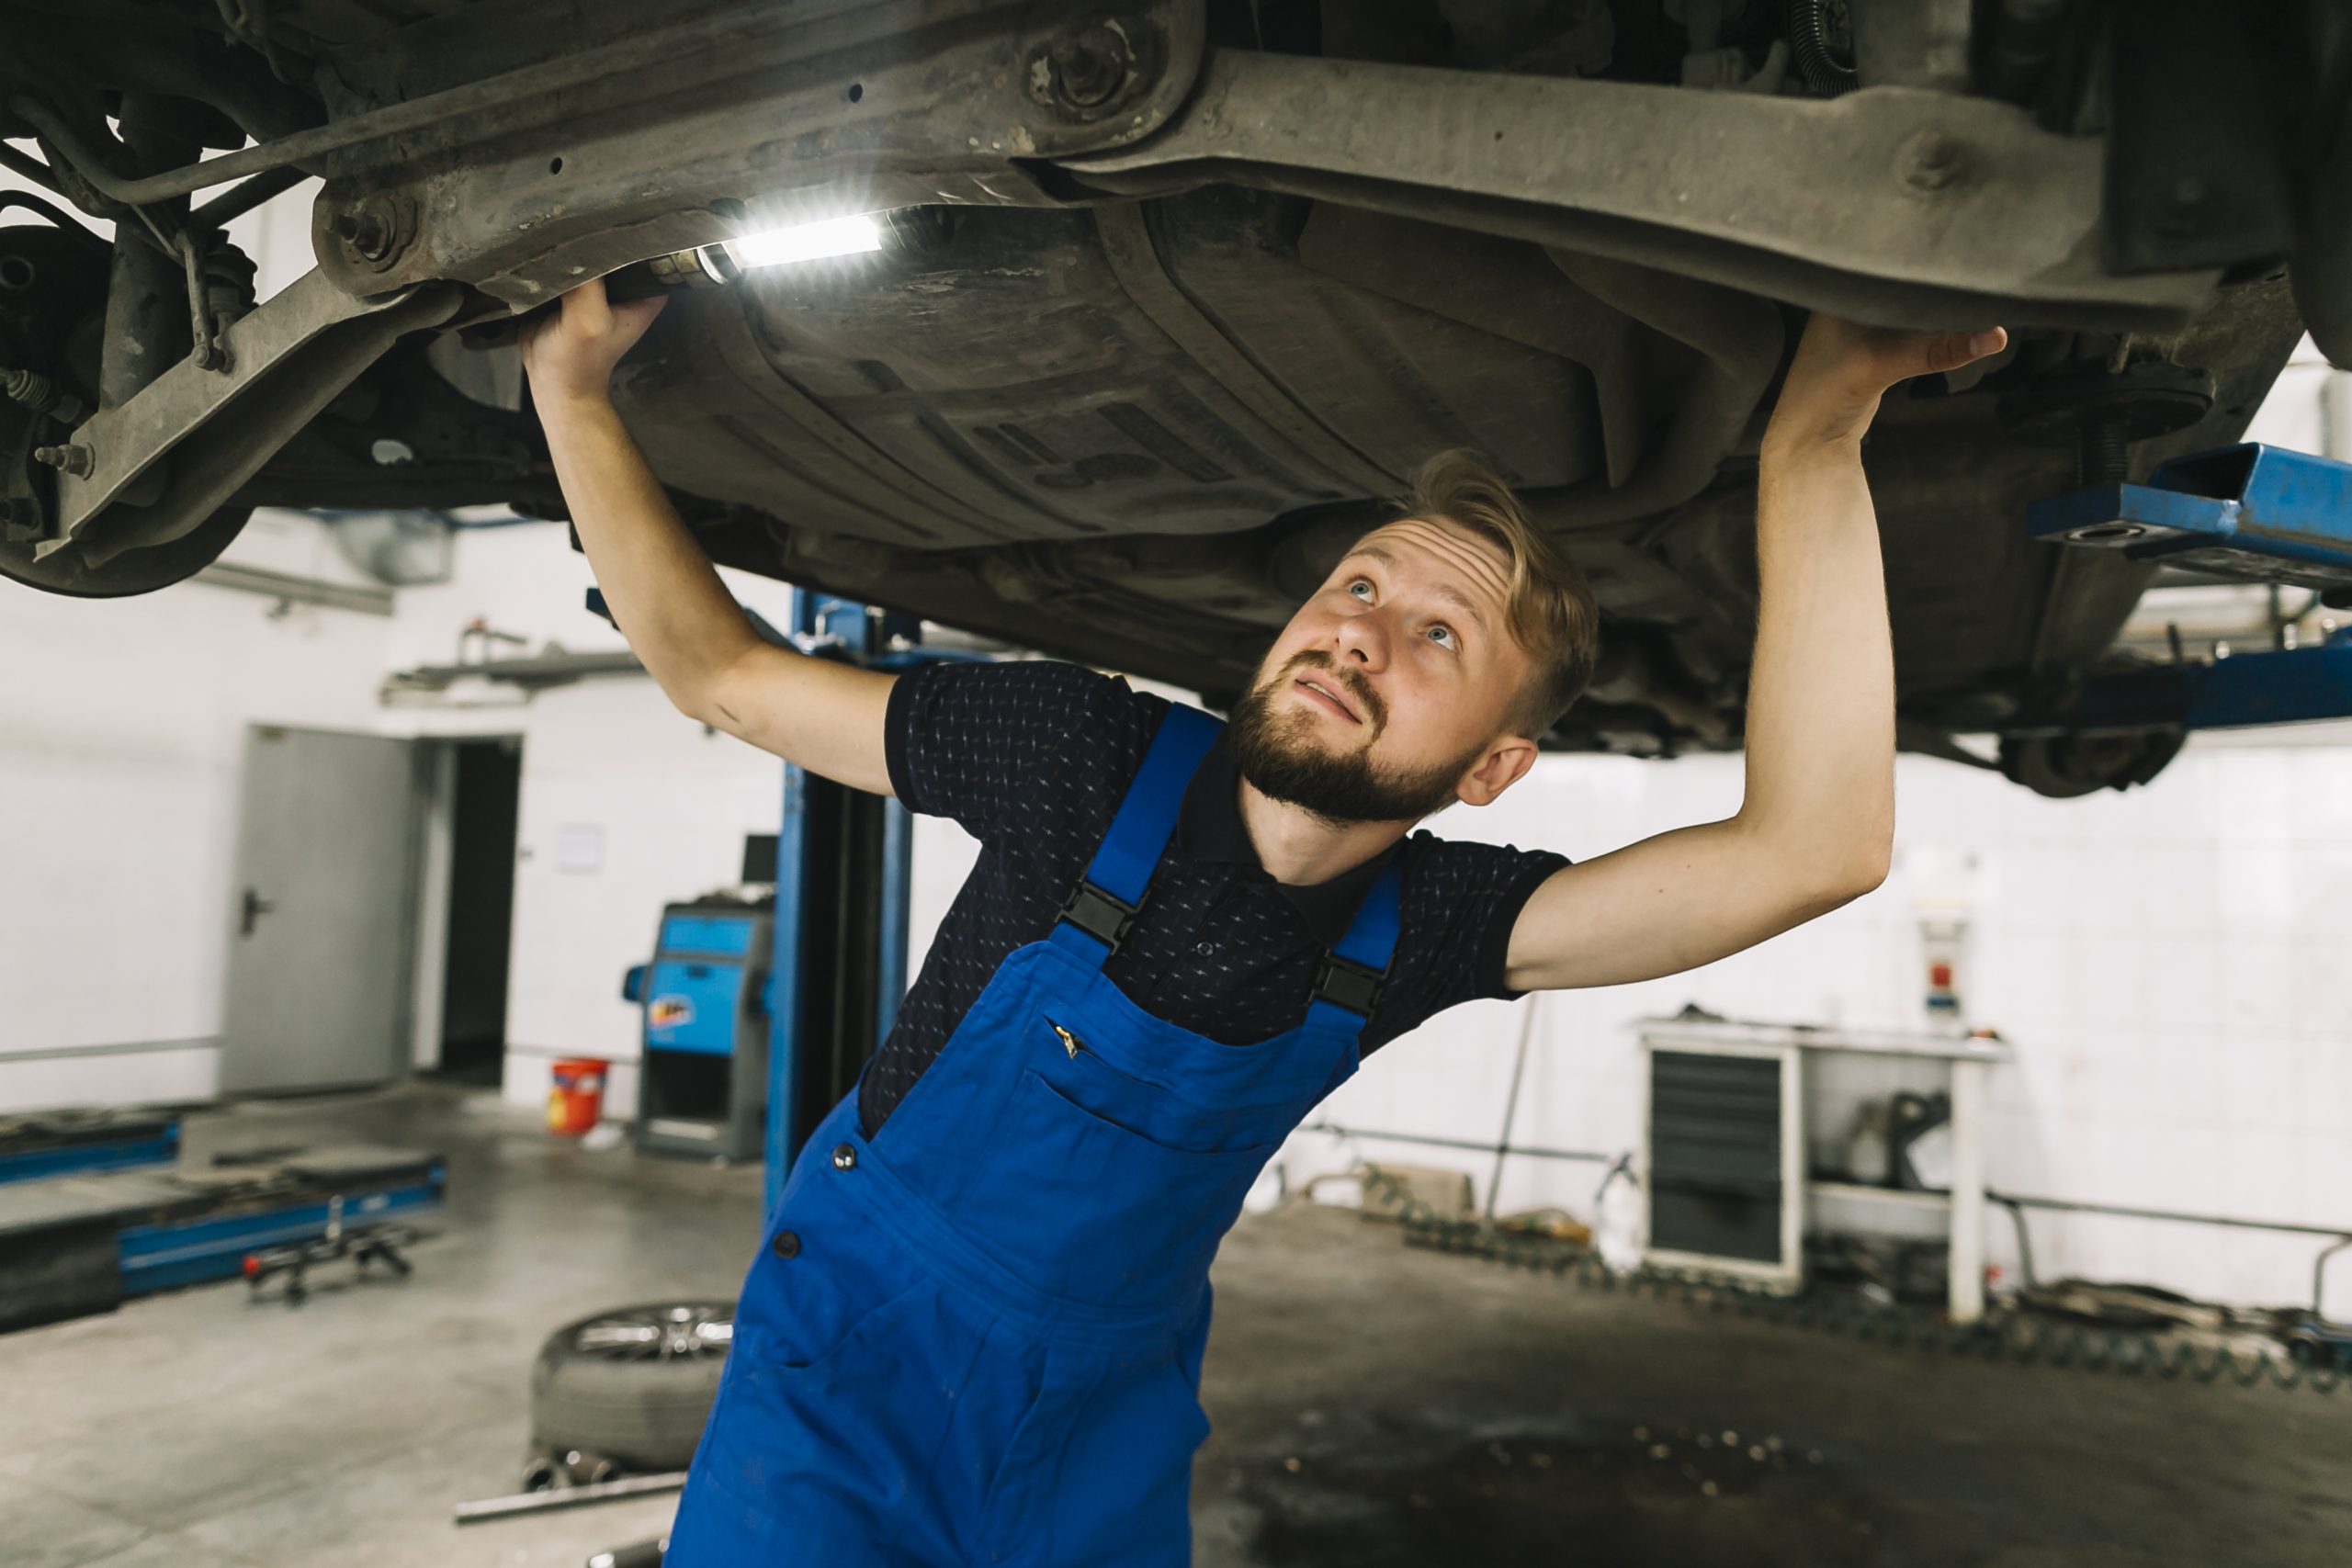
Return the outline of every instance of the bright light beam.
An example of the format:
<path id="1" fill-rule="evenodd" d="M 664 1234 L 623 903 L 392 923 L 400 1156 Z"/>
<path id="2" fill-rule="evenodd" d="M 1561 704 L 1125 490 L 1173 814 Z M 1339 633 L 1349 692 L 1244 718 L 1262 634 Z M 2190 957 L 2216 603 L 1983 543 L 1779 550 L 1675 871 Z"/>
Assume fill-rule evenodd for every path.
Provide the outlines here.
<path id="1" fill-rule="evenodd" d="M 745 269 L 876 251 L 883 246 L 881 225 L 870 215 L 857 215 L 799 224 L 722 243 L 736 265 Z"/>

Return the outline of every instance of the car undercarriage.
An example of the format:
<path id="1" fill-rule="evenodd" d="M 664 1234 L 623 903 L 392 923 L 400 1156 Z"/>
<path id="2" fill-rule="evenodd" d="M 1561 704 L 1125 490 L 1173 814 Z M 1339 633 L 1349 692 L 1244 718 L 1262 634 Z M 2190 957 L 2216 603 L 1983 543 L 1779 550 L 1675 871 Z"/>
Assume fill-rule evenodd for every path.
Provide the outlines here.
<path id="1" fill-rule="evenodd" d="M 220 554 L 254 507 L 510 507 L 558 518 L 564 505 L 514 367 L 515 320 L 584 277 L 842 212 L 890 215 L 880 250 L 679 289 L 614 389 L 628 425 L 714 560 L 1230 700 L 1290 610 L 1439 448 L 1482 450 L 1586 570 L 1604 614 L 1600 669 L 1546 743 L 1657 757 L 1739 744 L 1755 602 L 1752 526 L 1758 437 L 1806 310 L 1916 329 L 2010 328 L 1996 360 L 1891 392 L 1864 454 L 1884 534 L 1905 747 L 1983 763 L 2053 795 L 2145 781 L 2178 749 L 2178 732 L 2074 737 L 2062 719 L 2160 569 L 2027 538 L 2029 502 L 2235 440 L 2304 333 L 2352 364 L 2352 27 L 2328 5 L 2220 7 L 2177 0 L 1176 0 L 621 5 L 601 0 L 0 0 L 0 129 L 41 220 L 0 229 L 0 573 L 52 592 L 118 597 L 178 582 Z M 312 175 L 317 270 L 260 304 L 222 223 Z M 115 223 L 109 243 L 66 209 Z M 2001 736 L 1997 759 L 1955 738 Z"/>

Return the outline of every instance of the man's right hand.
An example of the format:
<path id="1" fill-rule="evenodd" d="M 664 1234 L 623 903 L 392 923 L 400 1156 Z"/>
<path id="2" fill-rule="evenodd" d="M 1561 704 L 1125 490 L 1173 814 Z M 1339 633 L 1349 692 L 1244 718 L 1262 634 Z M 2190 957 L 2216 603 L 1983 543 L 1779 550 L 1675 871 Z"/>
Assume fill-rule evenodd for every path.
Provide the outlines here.
<path id="1" fill-rule="evenodd" d="M 521 360 L 531 385 L 534 404 L 542 409 L 568 402 L 600 401 L 608 398 L 613 368 L 643 334 L 667 302 L 663 296 L 610 304 L 602 279 L 593 279 L 563 293 L 555 310 L 544 312 L 526 324 L 520 341 Z"/>
<path id="2" fill-rule="evenodd" d="M 591 281 L 562 294 L 557 310 L 535 312 L 521 341 L 522 357 L 572 525 L 619 628 L 673 704 L 688 716 L 837 782 L 881 795 L 890 792 L 884 732 L 893 675 L 841 664 L 769 644 L 756 634 L 614 411 L 608 391 L 615 366 L 643 334 L 664 302 L 659 298 L 612 304 L 601 281 Z"/>

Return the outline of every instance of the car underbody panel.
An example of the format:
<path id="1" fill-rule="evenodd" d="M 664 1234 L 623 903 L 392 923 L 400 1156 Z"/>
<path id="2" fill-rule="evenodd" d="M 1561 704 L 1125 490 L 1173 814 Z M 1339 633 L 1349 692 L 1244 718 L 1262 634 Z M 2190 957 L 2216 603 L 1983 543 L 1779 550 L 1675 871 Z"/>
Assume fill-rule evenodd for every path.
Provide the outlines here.
<path id="1" fill-rule="evenodd" d="M 30 367 L 71 396 L 0 431 L 11 509 L 0 571 L 58 592 L 118 594 L 163 585 L 209 559 L 252 504 L 562 507 L 512 369 L 512 319 L 587 276 L 816 215 L 915 213 L 883 251 L 680 291 L 616 384 L 629 425 L 715 559 L 1230 698 L 1276 630 L 1358 531 L 1390 515 L 1420 459 L 1450 446 L 1485 452 L 1587 570 L 1604 611 L 1602 667 L 1552 742 L 1653 755 L 1738 744 L 1753 616 L 1756 443 L 1806 309 L 1920 328 L 2011 327 L 1997 361 L 1891 392 L 1864 454 L 1884 528 L 1905 744 L 1932 752 L 2051 710 L 2106 654 L 2154 569 L 2027 541 L 2023 508 L 2079 479 L 2235 440 L 2302 332 L 2335 321 L 2342 191 L 2327 194 L 2352 45 L 2324 6 L 2287 6 L 2259 26 L 2168 0 L 2134 10 L 1854 0 L 1842 57 L 1822 55 L 1761 0 L 1671 7 L 1651 0 L 1133 1 L 1114 6 L 933 0 L 792 5 L 285 0 L 221 31 L 169 5 L 119 0 L 106 48 L 88 12 L 48 0 L 0 0 L 15 51 L 1 124 L 34 141 L 62 195 L 157 235 L 162 254 L 112 255 L 110 286 L 0 302 L 0 368 Z M 201 287 L 223 268 L 194 192 L 230 169 L 188 170 L 201 144 L 254 181 L 322 174 L 315 278 L 257 310 Z M 130 306 L 172 307 L 187 274 L 180 367 L 118 331 Z M 2069 763 L 2127 783 L 2169 755 L 2161 738 Z M 57 272 L 81 241 L 0 228 Z M 198 361 L 263 343 L 317 346 L 210 368 Z M 2046 755 L 2026 782 L 2065 794 Z"/>
<path id="2" fill-rule="evenodd" d="M 688 296 L 620 384 L 625 413 L 669 484 L 761 516 L 713 531 L 718 558 L 1226 695 L 1357 533 L 1390 514 L 1420 457 L 1453 445 L 1486 451 L 1587 570 L 1608 620 L 1602 667 L 1591 695 L 1561 726 L 1564 743 L 1645 750 L 1736 742 L 1754 604 L 1752 526 L 1755 442 L 1793 323 L 1765 299 L 1655 271 L 1295 198 L 1211 186 L 1190 195 L 1079 213 L 969 212 L 942 252 L 831 276 L 754 276 L 731 292 Z M 1885 530 L 1905 714 L 1934 728 L 1997 728 L 2037 678 L 2080 668 L 2102 650 L 2153 575 L 2149 568 L 2032 547 L 2017 523 L 2026 503 L 2074 483 L 2075 452 L 2020 443 L 2001 425 L 2001 372 L 1961 396 L 1934 382 L 1892 398 L 1866 455 Z M 2278 284 L 2241 287 L 2194 333 L 2211 343 L 2218 397 L 2207 418 L 2148 454 L 2233 440 L 2301 332 Z"/>

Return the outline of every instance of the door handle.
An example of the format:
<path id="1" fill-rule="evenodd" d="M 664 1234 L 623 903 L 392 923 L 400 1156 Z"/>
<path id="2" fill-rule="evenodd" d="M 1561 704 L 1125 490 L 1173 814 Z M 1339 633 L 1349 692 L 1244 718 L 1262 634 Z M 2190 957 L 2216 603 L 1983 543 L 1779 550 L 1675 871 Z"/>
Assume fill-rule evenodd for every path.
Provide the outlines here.
<path id="1" fill-rule="evenodd" d="M 248 938 L 254 935 L 258 916 L 273 910 L 276 907 L 273 901 L 263 898 L 254 887 L 248 886 L 243 890 L 241 935 Z"/>

